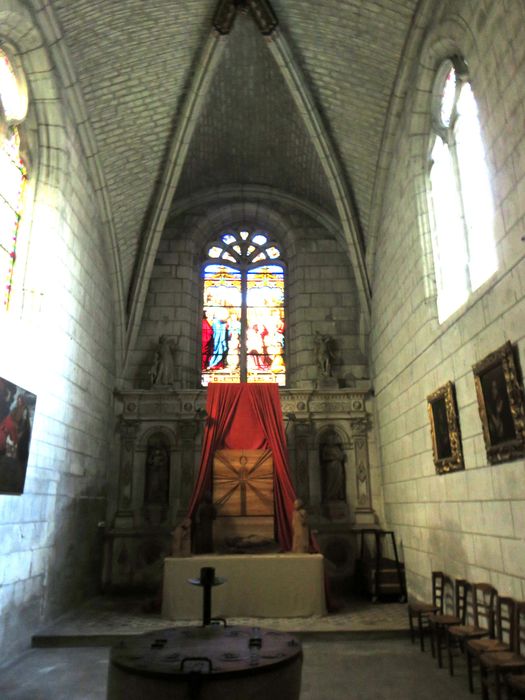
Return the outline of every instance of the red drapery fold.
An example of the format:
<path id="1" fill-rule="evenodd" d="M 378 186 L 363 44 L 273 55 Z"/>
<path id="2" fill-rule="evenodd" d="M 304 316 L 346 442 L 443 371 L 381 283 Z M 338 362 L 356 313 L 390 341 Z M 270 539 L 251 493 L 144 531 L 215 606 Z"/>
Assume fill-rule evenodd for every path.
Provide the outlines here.
<path id="1" fill-rule="evenodd" d="M 202 448 L 200 470 L 187 514 L 191 517 L 207 491 L 211 491 L 212 468 L 215 451 L 222 448 L 237 449 L 270 449 L 273 455 L 274 467 L 274 482 L 275 518 L 278 541 L 284 551 L 291 549 L 292 539 L 291 518 L 295 493 L 289 474 L 284 426 L 277 384 L 211 384 L 208 388 L 206 409 L 208 414 Z"/>
<path id="2" fill-rule="evenodd" d="M 241 392 L 242 384 L 225 384 L 217 385 L 213 384 L 208 387 L 206 410 L 207 414 L 202 447 L 200 469 L 189 506 L 188 516 L 192 517 L 197 507 L 207 491 L 211 491 L 211 484 L 213 457 L 216 450 L 221 449 L 224 437 L 223 436 L 229 432 L 229 428 L 234 417 Z"/>
<path id="3" fill-rule="evenodd" d="M 266 447 L 272 451 L 274 464 L 274 496 L 275 508 L 274 515 L 277 527 L 277 537 L 280 544 L 285 551 L 291 549 L 293 536 L 291 524 L 293 506 L 296 495 L 290 478 L 287 455 L 285 431 L 277 384 L 255 384 L 250 386 L 249 396 L 252 403 L 252 408 L 258 419 L 266 440 Z"/>

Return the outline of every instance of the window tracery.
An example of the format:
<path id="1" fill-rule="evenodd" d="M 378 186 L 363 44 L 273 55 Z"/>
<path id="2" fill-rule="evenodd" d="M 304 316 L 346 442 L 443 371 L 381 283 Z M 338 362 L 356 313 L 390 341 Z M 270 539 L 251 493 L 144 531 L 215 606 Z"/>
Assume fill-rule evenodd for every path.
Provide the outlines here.
<path id="1" fill-rule="evenodd" d="M 212 382 L 275 382 L 284 387 L 286 378 L 285 358 L 284 277 L 285 268 L 280 248 L 265 231 L 240 229 L 225 232 L 207 248 L 207 261 L 202 268 L 203 288 L 203 302 L 201 348 L 201 380 L 203 387 Z"/>
<path id="2" fill-rule="evenodd" d="M 476 101 L 468 78 L 466 65 L 458 56 L 444 62 L 436 74 L 433 93 L 432 128 L 429 177 L 430 185 L 430 205 L 432 236 L 432 247 L 437 288 L 438 318 L 442 323 L 467 300 L 470 294 L 483 284 L 497 269 L 497 260 L 493 230 L 494 215 L 491 190 Z"/>

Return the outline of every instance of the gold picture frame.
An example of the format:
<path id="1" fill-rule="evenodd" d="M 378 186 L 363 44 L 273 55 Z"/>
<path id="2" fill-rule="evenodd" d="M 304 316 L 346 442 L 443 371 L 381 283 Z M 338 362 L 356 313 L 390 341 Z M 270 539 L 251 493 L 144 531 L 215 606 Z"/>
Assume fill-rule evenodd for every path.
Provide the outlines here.
<path id="1" fill-rule="evenodd" d="M 24 490 L 36 404 L 36 395 L 4 377 L 0 377 L 0 494 L 13 495 L 21 495 Z"/>
<path id="2" fill-rule="evenodd" d="M 464 469 L 464 464 L 459 421 L 454 384 L 450 381 L 427 397 L 427 408 L 430 422 L 434 462 L 437 474 L 442 474 L 457 471 Z"/>
<path id="3" fill-rule="evenodd" d="M 509 341 L 474 365 L 473 370 L 480 417 L 482 424 L 488 462 L 494 464 L 521 458 L 525 453 L 525 417 L 523 387 L 515 346 Z"/>

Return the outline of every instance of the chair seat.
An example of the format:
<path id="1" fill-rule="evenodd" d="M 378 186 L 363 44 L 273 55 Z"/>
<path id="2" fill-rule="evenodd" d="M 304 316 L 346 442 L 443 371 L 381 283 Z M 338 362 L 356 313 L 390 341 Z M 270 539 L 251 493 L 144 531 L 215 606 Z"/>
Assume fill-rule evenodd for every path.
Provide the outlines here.
<path id="1" fill-rule="evenodd" d="M 439 607 L 434 605 L 430 603 L 426 603 L 418 601 L 415 601 L 408 604 L 409 611 L 412 613 L 427 613 L 425 614 L 436 613 L 439 609 Z"/>
<path id="2" fill-rule="evenodd" d="M 480 637 L 487 636 L 489 633 L 487 629 L 481 628 L 471 625 L 454 625 L 449 628 L 449 634 L 459 637 Z"/>
<path id="3" fill-rule="evenodd" d="M 454 615 L 448 614 L 436 614 L 430 618 L 431 622 L 438 625 L 456 625 L 460 623 L 460 618 Z"/>
<path id="4" fill-rule="evenodd" d="M 480 653 L 491 652 L 509 651 L 509 646 L 500 640 L 488 638 L 484 638 L 480 639 L 472 639 L 467 642 L 467 647 L 474 652 L 480 654 Z"/>
<path id="5" fill-rule="evenodd" d="M 525 675 L 509 675 L 506 680 L 508 685 L 515 691 L 519 693 L 525 698 Z"/>
<path id="6" fill-rule="evenodd" d="M 510 651 L 503 651 L 499 652 L 492 652 L 484 654 L 480 657 L 481 664 L 487 668 L 494 669 L 499 667 L 512 668 L 525 668 L 525 657 Z"/>

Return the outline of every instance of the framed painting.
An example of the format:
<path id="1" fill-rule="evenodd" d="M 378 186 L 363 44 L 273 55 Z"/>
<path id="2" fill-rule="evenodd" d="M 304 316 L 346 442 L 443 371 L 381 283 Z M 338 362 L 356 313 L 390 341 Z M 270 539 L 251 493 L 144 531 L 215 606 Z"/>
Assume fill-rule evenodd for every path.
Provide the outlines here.
<path id="1" fill-rule="evenodd" d="M 458 413 L 454 386 L 451 381 L 435 391 L 427 397 L 427 406 L 430 422 L 434 463 L 438 474 L 447 473 L 464 469 L 464 465 Z"/>
<path id="2" fill-rule="evenodd" d="M 516 350 L 510 341 L 473 366 L 477 397 L 488 461 L 493 464 L 520 458 L 525 454 L 525 416 L 522 379 L 519 368 Z"/>
<path id="3" fill-rule="evenodd" d="M 36 395 L 28 391 L 4 378 L 0 377 L 0 494 L 8 494 L 19 495 L 23 493 L 29 454 L 32 428 L 36 403 Z"/>

